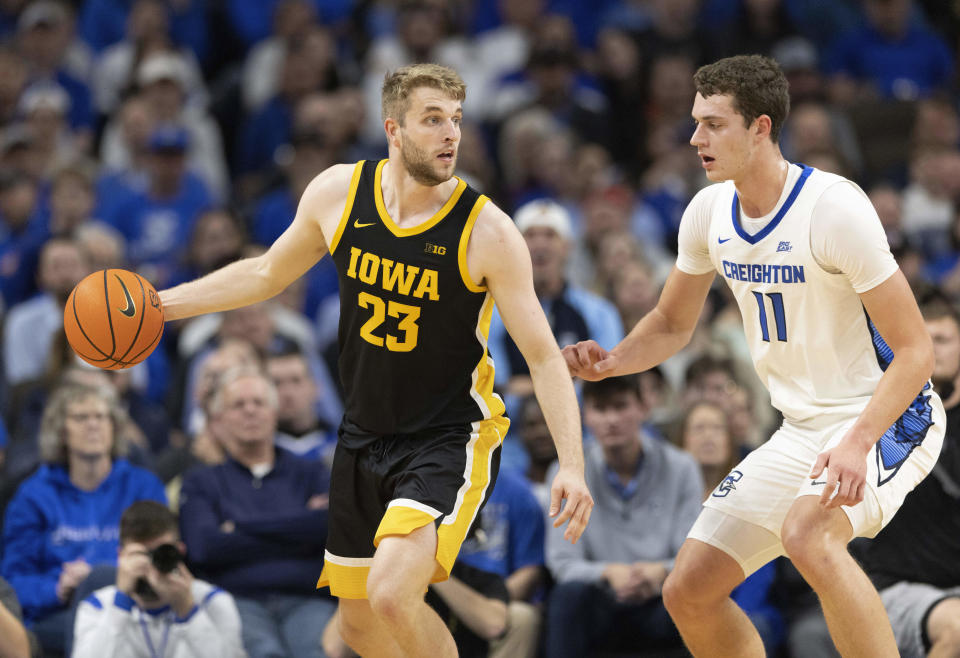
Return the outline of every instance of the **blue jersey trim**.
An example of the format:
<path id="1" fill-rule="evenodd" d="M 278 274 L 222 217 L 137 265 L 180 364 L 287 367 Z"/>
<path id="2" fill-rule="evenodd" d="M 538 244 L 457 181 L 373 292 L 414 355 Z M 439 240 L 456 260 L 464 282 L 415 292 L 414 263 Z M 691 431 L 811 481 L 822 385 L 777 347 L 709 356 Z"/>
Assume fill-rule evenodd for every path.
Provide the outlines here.
<path id="1" fill-rule="evenodd" d="M 924 393 L 930 388 L 929 380 L 906 410 L 884 433 L 876 443 L 875 454 L 878 470 L 878 479 L 877 486 L 881 486 L 892 479 L 909 457 L 913 450 L 922 443 L 933 423 L 930 397 Z M 864 311 L 879 365 L 884 372 L 893 360 L 893 352 Z"/>
<path id="2" fill-rule="evenodd" d="M 770 222 L 753 236 L 745 231 L 740 222 L 739 202 L 738 193 L 734 192 L 731 212 L 734 229 L 742 239 L 751 244 L 755 244 L 764 238 L 774 230 L 782 220 L 796 199 L 813 169 L 807 165 L 796 164 L 803 169 L 801 174 L 783 205 Z"/>

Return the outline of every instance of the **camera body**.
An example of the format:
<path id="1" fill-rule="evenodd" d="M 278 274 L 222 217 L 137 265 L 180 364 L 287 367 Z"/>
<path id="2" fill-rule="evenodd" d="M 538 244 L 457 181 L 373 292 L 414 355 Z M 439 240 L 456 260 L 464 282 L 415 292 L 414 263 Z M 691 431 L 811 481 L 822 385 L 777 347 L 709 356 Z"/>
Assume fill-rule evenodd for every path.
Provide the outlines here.
<path id="1" fill-rule="evenodd" d="M 173 543 L 166 543 L 160 545 L 149 551 L 151 562 L 155 569 L 162 574 L 168 574 L 175 570 L 183 560 L 183 556 L 178 548 Z M 145 578 L 139 578 L 136 583 L 134 591 L 139 596 L 145 600 L 156 600 L 158 597 L 156 593 Z"/>

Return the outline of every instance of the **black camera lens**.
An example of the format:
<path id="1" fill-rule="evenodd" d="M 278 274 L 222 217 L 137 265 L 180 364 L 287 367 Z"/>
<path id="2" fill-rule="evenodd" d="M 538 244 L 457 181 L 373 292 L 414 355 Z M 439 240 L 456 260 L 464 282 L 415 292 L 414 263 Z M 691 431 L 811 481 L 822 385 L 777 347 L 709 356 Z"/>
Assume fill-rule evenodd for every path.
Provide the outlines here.
<path id="1" fill-rule="evenodd" d="M 163 544 L 150 551 L 153 566 L 161 573 L 167 574 L 175 570 L 182 561 L 184 559 L 176 546 L 172 544 Z"/>

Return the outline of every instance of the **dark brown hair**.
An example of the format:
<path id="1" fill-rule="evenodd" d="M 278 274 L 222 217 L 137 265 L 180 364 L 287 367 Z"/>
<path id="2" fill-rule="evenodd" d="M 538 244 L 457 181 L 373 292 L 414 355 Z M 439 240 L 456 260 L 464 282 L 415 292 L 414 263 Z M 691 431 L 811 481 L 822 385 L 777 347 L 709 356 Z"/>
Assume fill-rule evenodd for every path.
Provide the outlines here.
<path id="1" fill-rule="evenodd" d="M 121 545 L 131 542 L 148 542 L 169 532 L 179 536 L 177 516 L 167 507 L 157 501 L 147 500 L 142 500 L 132 503 L 122 514 L 119 526 L 119 539 Z"/>
<path id="2" fill-rule="evenodd" d="M 745 124 L 748 128 L 760 115 L 767 115 L 771 121 L 770 137 L 774 144 L 778 142 L 781 129 L 789 112 L 790 101 L 787 81 L 779 65 L 771 58 L 759 55 L 740 55 L 722 59 L 698 69 L 694 76 L 695 88 L 704 98 L 715 95 L 731 95 L 733 109 L 744 118 Z"/>

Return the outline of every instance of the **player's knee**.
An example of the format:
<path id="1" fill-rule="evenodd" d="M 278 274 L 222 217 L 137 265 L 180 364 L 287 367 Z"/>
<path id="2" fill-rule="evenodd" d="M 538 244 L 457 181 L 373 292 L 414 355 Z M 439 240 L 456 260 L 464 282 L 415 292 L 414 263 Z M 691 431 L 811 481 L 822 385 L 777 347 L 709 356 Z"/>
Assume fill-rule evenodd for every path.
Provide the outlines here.
<path id="1" fill-rule="evenodd" d="M 794 564 L 809 580 L 810 576 L 830 567 L 841 553 L 846 554 L 845 542 L 838 541 L 816 524 L 800 518 L 798 519 L 789 519 L 784 524 L 781 530 L 781 540 L 786 554 Z"/>
<path id="2" fill-rule="evenodd" d="M 390 626 L 406 623 L 408 614 L 411 608 L 410 603 L 402 594 L 400 590 L 387 581 L 380 581 L 372 583 L 368 582 L 368 599 L 372 610 L 379 620 Z"/>
<path id="3" fill-rule="evenodd" d="M 702 587 L 703 582 L 698 586 L 696 577 L 690 571 L 674 569 L 668 576 L 663 586 L 662 593 L 663 603 L 672 617 L 676 618 L 694 614 L 704 606 L 709 605 L 713 598 L 706 587 Z"/>

